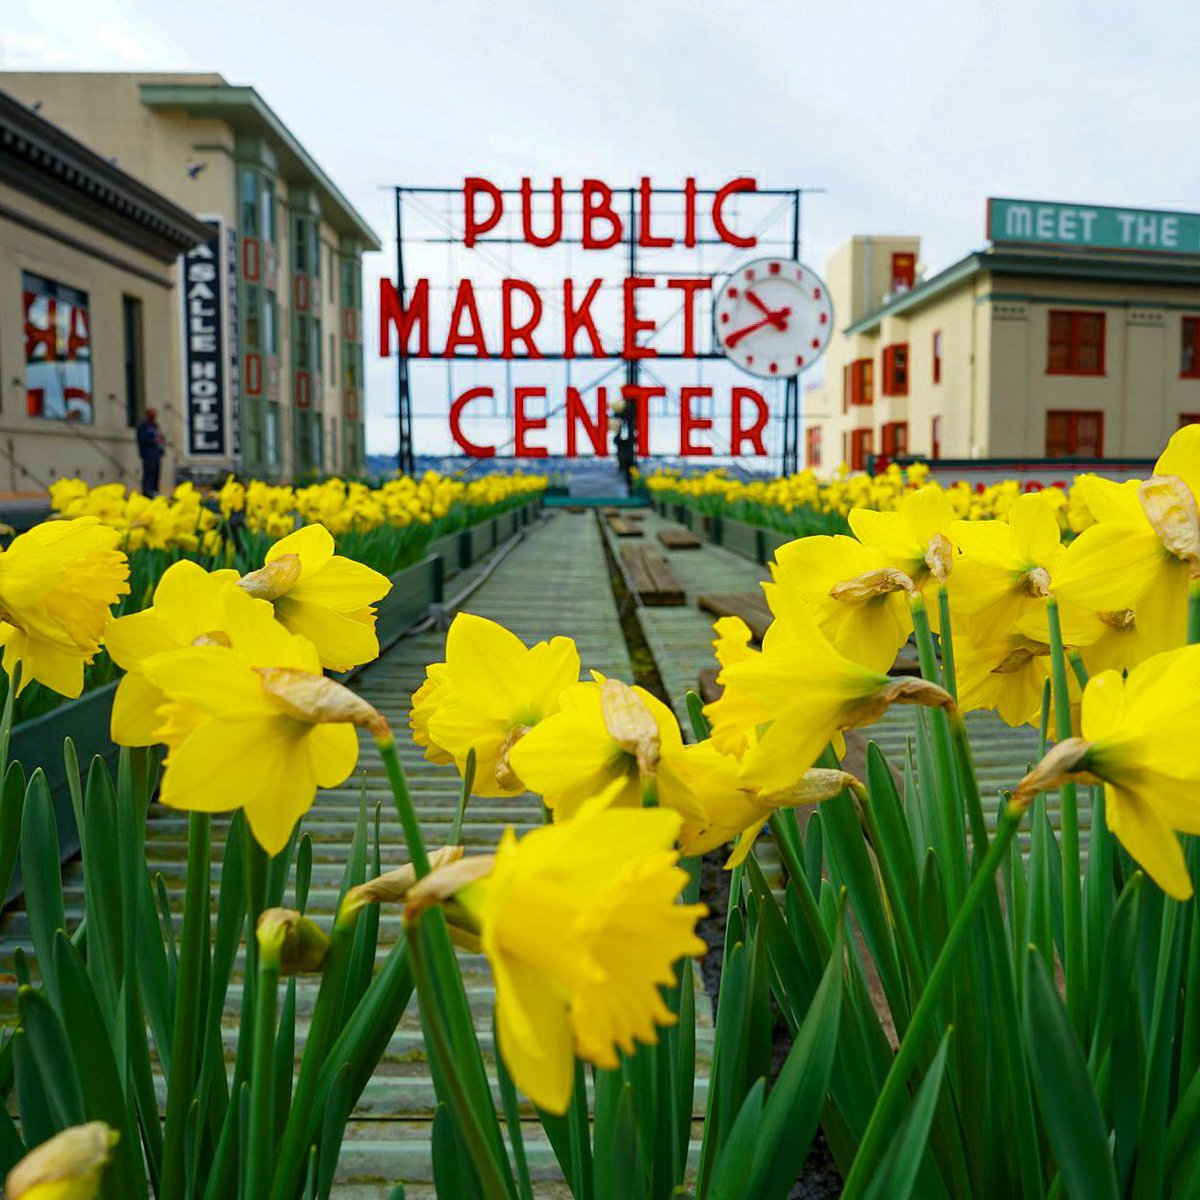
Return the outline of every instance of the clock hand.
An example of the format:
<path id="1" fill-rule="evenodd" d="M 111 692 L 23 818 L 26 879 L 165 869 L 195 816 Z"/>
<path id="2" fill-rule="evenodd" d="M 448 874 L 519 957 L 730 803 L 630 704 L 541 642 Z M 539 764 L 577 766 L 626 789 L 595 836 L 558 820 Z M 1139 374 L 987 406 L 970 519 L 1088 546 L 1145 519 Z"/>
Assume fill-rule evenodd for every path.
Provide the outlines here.
<path id="1" fill-rule="evenodd" d="M 785 308 L 775 312 L 771 312 L 760 321 L 735 331 L 725 338 L 725 344 L 727 348 L 732 348 L 745 337 L 761 328 L 769 325 L 780 331 L 785 331 L 787 327 L 786 317 L 790 315 L 790 308 Z"/>
<path id="2" fill-rule="evenodd" d="M 755 307 L 765 315 L 770 315 L 771 311 L 753 291 L 747 289 L 744 293 L 746 299 Z"/>

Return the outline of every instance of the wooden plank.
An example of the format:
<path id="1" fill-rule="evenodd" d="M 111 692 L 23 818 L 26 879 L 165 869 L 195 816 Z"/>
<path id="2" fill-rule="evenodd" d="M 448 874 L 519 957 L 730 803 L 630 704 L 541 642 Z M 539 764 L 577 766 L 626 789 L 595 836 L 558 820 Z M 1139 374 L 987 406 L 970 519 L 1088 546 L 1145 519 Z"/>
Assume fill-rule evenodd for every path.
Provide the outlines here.
<path id="1" fill-rule="evenodd" d="M 658 531 L 657 537 L 661 544 L 668 549 L 683 550 L 700 549 L 703 543 L 700 538 L 690 531 L 683 529 L 668 529 Z"/>
<path id="2" fill-rule="evenodd" d="M 720 667 L 708 667 L 700 670 L 697 682 L 697 690 L 698 694 L 705 704 L 711 703 L 719 699 L 723 691 L 722 686 L 717 681 Z"/>
<path id="3" fill-rule="evenodd" d="M 621 550 L 621 556 L 633 587 L 643 605 L 656 607 L 683 606 L 686 602 L 685 592 L 665 559 L 647 547 L 626 547 Z"/>
<path id="4" fill-rule="evenodd" d="M 718 617 L 729 616 L 737 616 L 744 620 L 750 628 L 755 641 L 761 641 L 773 618 L 762 593 L 710 593 L 699 596 L 697 603 L 700 608 L 713 614 Z"/>
<path id="5" fill-rule="evenodd" d="M 606 519 L 613 534 L 618 537 L 643 537 L 643 530 L 640 524 L 623 517 L 614 516 Z"/>

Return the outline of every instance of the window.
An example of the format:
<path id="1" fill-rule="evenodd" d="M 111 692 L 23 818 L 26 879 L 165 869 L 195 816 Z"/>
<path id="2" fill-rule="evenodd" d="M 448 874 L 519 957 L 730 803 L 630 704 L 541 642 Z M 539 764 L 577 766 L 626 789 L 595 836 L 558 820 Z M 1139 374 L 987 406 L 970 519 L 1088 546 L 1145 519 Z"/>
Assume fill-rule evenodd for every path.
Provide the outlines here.
<path id="1" fill-rule="evenodd" d="M 248 284 L 245 290 L 245 309 L 244 330 L 245 350 L 257 350 L 261 348 L 260 307 L 260 292 L 257 285 Z"/>
<path id="2" fill-rule="evenodd" d="M 850 466 L 852 470 L 859 471 L 865 470 L 867 457 L 872 454 L 873 434 L 872 429 L 855 429 L 850 432 Z"/>
<path id="3" fill-rule="evenodd" d="M 873 359 L 859 359 L 849 363 L 845 369 L 845 395 L 848 405 L 868 406 L 873 403 Z"/>
<path id="4" fill-rule="evenodd" d="M 251 168 L 243 168 L 240 173 L 240 209 L 241 237 L 246 238 L 257 238 L 260 234 L 260 205 L 258 172 Z"/>
<path id="5" fill-rule="evenodd" d="M 809 426 L 805 432 L 806 444 L 806 459 L 808 467 L 819 467 L 821 463 L 822 437 L 822 428 L 818 426 Z"/>
<path id="6" fill-rule="evenodd" d="M 338 435 L 338 423 L 336 417 L 332 417 L 330 421 L 330 429 L 329 444 L 331 459 L 330 467 L 336 473 L 339 469 L 339 455 L 340 445 Z"/>
<path id="7" fill-rule="evenodd" d="M 312 357 L 313 369 L 317 372 L 321 372 L 323 368 L 322 359 L 322 336 L 321 323 L 319 319 L 313 319 L 310 326 L 312 338 Z"/>
<path id="8" fill-rule="evenodd" d="M 331 332 L 328 336 L 328 375 L 331 380 L 336 381 L 337 372 L 336 357 L 336 342 L 335 335 Z"/>
<path id="9" fill-rule="evenodd" d="M 883 367 L 882 394 L 890 396 L 906 396 L 908 392 L 908 343 L 900 343 L 885 346 L 883 350 Z"/>
<path id="10" fill-rule="evenodd" d="M 331 245 L 328 252 L 329 259 L 327 277 L 327 299 L 330 304 L 334 304 L 336 300 L 337 275 L 335 265 L 335 253 Z"/>
<path id="11" fill-rule="evenodd" d="M 266 354 L 278 356 L 279 352 L 278 319 L 278 312 L 274 294 L 267 292 L 267 301 L 263 310 Z"/>
<path id="12" fill-rule="evenodd" d="M 941 416 L 934 416 L 931 420 L 931 451 L 930 455 L 932 459 L 939 459 L 941 456 L 941 447 L 942 437 L 941 428 L 942 420 Z"/>
<path id="13" fill-rule="evenodd" d="M 294 354 L 295 358 L 294 366 L 297 371 L 305 371 L 310 370 L 312 366 L 311 355 L 312 345 L 309 327 L 309 318 L 303 314 L 296 314 L 295 321 Z"/>
<path id="14" fill-rule="evenodd" d="M 908 451 L 908 426 L 906 422 L 891 422 L 881 425 L 881 443 L 882 455 L 889 460 L 897 457 L 906 455 Z"/>
<path id="15" fill-rule="evenodd" d="M 1049 314 L 1047 373 L 1070 375 L 1104 375 L 1105 314 L 1076 311 L 1052 310 Z"/>
<path id="16" fill-rule="evenodd" d="M 942 331 L 938 330 L 932 334 L 932 383 L 937 384 L 941 383 L 942 373 L 943 337 Z"/>
<path id="17" fill-rule="evenodd" d="M 358 302 L 360 281 L 356 268 L 357 264 L 354 258 L 342 258 L 341 263 L 342 297 L 342 307 L 346 309 L 356 309 L 360 306 Z"/>
<path id="18" fill-rule="evenodd" d="M 1180 373 L 1181 377 L 1200 378 L 1200 317 L 1191 316 L 1181 318 L 1181 354 Z"/>
<path id="19" fill-rule="evenodd" d="M 124 366 L 127 426 L 134 427 L 138 422 L 144 410 L 143 344 L 142 301 L 134 297 L 122 296 Z"/>
<path id="20" fill-rule="evenodd" d="M 891 254 L 891 292 L 895 293 L 912 289 L 915 283 L 916 254 L 909 252 Z"/>
<path id="21" fill-rule="evenodd" d="M 31 417 L 76 421 L 89 424 L 94 420 L 89 304 L 86 292 L 22 271 L 24 326 L 26 413 Z"/>
<path id="22" fill-rule="evenodd" d="M 269 465 L 277 467 L 280 463 L 280 429 L 281 421 L 279 404 L 271 401 L 267 406 L 266 445 L 266 460 Z"/>
<path id="23" fill-rule="evenodd" d="M 294 271 L 299 274 L 307 274 L 310 269 L 310 260 L 309 256 L 310 246 L 307 228 L 308 221 L 298 216 L 294 221 L 293 240 L 293 259 Z"/>
<path id="24" fill-rule="evenodd" d="M 1103 454 L 1103 413 L 1098 411 L 1080 411 L 1052 410 L 1046 414 L 1046 458 L 1073 457 L 1100 458 Z"/>
<path id="25" fill-rule="evenodd" d="M 277 239 L 275 193 L 274 184 L 272 180 L 263 177 L 260 194 L 261 214 L 261 227 L 263 240 L 273 244 Z"/>

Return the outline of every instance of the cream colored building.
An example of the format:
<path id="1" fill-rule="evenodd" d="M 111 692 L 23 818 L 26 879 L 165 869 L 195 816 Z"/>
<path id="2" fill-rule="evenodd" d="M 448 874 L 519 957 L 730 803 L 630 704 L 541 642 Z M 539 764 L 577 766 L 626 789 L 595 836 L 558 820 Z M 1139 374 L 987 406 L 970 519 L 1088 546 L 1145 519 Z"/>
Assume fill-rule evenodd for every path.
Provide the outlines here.
<path id="1" fill-rule="evenodd" d="M 1200 419 L 1200 216 L 994 200 L 1010 226 L 992 229 L 992 244 L 923 279 L 918 238 L 856 236 L 832 253 L 826 274 L 839 326 L 826 354 L 824 383 L 805 396 L 805 463 L 828 475 L 842 462 L 861 469 L 871 456 L 966 460 L 1153 459 L 1177 427 Z M 1139 222 L 1154 219 L 1177 231 L 1161 245 L 1137 245 Z"/>
<path id="2" fill-rule="evenodd" d="M 365 464 L 363 379 L 362 253 L 380 249 L 379 238 L 254 88 L 230 85 L 218 74 L 0 73 L 0 87 L 209 224 L 211 239 L 178 267 L 178 371 L 170 385 L 155 386 L 149 400 L 172 427 L 174 452 L 166 457 L 166 475 L 213 479 L 232 469 L 271 479 L 291 479 L 324 471 L 354 474 Z M 170 353 L 165 343 L 153 343 L 157 355 Z"/>
<path id="3" fill-rule="evenodd" d="M 208 237 L 208 229 L 189 212 L 141 183 L 18 101 L 0 92 L 0 493 L 43 493 L 56 479 L 77 475 L 93 483 L 118 482 L 135 487 L 142 475 L 133 430 L 146 408 L 178 393 L 180 376 L 180 300 L 176 277 L 180 255 L 192 251 Z M 171 437 L 170 413 L 159 415 Z"/>

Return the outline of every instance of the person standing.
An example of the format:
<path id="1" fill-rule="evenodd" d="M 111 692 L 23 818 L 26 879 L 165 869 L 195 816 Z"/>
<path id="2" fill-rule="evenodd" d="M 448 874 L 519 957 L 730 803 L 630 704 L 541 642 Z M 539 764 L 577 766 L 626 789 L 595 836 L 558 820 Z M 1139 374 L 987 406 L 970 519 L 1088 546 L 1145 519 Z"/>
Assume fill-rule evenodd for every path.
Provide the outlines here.
<path id="1" fill-rule="evenodd" d="M 143 419 L 136 425 L 136 436 L 138 451 L 142 461 L 142 491 L 145 496 L 152 497 L 158 493 L 162 458 L 165 438 L 157 422 L 157 414 L 155 408 L 146 408 Z"/>

